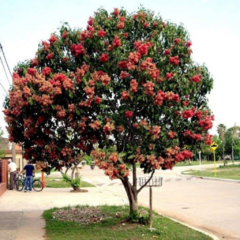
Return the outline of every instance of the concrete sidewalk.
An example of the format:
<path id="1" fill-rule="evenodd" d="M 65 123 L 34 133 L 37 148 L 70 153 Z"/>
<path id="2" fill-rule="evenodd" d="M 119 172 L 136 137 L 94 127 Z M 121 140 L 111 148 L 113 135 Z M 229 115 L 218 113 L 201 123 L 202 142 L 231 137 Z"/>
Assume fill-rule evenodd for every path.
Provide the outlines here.
<path id="1" fill-rule="evenodd" d="M 45 222 L 42 216 L 43 211 L 54 207 L 58 207 L 82 205 L 90 205 L 94 206 L 101 205 L 123 205 L 127 204 L 126 199 L 108 191 L 106 189 L 94 188 L 84 188 L 89 191 L 86 193 L 70 193 L 71 188 L 47 188 L 40 192 L 26 192 L 28 193 L 13 191 L 6 191 L 0 198 L 0 240 L 38 240 L 44 239 L 45 232 L 44 228 L 45 226 Z"/>

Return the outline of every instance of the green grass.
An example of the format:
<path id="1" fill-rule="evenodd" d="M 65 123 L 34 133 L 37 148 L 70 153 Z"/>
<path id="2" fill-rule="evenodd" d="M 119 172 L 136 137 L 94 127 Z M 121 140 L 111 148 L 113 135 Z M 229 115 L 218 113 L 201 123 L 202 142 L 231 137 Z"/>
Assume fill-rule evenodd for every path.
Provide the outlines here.
<path id="1" fill-rule="evenodd" d="M 199 159 L 198 161 L 194 161 L 188 162 L 190 161 L 180 162 L 175 165 L 175 167 L 182 166 L 191 166 L 200 165 Z M 208 161 L 204 160 L 200 163 L 203 165 L 214 164 L 214 161 Z M 216 164 L 223 164 L 223 161 L 216 161 Z"/>
<path id="2" fill-rule="evenodd" d="M 52 178 L 46 177 L 45 179 L 46 185 L 47 187 L 52 188 L 69 188 L 71 187 L 69 183 L 64 182 L 61 178 Z M 81 186 L 80 186 L 81 188 L 88 187 L 95 187 L 95 186 L 89 183 L 82 180 L 81 181 Z"/>
<path id="3" fill-rule="evenodd" d="M 183 174 L 196 176 L 203 177 L 212 177 L 216 178 L 225 179 L 240 180 L 240 167 L 239 163 L 238 165 L 234 164 L 236 165 L 222 166 L 216 168 L 216 177 L 215 174 L 214 167 L 213 169 L 203 170 L 202 171 L 196 170 L 188 170 L 183 172 Z"/>
<path id="4" fill-rule="evenodd" d="M 136 240 L 143 239 L 147 240 L 150 239 L 173 240 L 210 240 L 211 238 L 197 231 L 191 229 L 155 213 L 153 215 L 153 226 L 154 230 L 149 230 L 149 226 L 130 223 L 123 221 L 127 218 L 129 209 L 128 206 L 99 206 L 98 208 L 104 218 L 101 222 L 95 223 L 83 224 L 78 222 L 57 220 L 53 217 L 53 213 L 58 209 L 56 208 L 44 211 L 43 216 L 46 221 L 46 237 L 50 240 L 82 239 L 93 240 Z M 88 209 L 88 206 L 79 206 L 76 208 Z"/>

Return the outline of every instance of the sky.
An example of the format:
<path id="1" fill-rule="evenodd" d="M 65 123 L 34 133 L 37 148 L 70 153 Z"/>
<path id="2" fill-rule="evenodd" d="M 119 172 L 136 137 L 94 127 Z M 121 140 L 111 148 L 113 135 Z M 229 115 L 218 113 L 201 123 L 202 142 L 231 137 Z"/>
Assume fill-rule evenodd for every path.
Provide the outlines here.
<path id="1" fill-rule="evenodd" d="M 88 20 L 98 8 L 102 7 L 111 12 L 115 8 L 119 8 L 123 7 L 129 12 L 135 12 L 141 5 L 155 12 L 155 14 L 160 14 L 163 19 L 178 24 L 183 24 L 189 33 L 192 42 L 193 58 L 195 62 L 206 65 L 214 80 L 214 87 L 208 97 L 209 101 L 209 106 L 215 117 L 214 125 L 210 133 L 217 134 L 217 125 L 221 123 L 225 124 L 228 128 L 234 126 L 234 124 L 240 125 L 240 111 L 237 103 L 239 99 L 240 87 L 240 76 L 239 72 L 240 66 L 240 0 L 147 0 L 123 0 L 119 1 L 105 0 L 100 1 L 94 0 L 30 0 L 0 0 L 0 42 L 2 46 L 11 71 L 18 62 L 34 58 L 39 43 L 43 40 L 49 39 L 50 35 L 60 27 L 62 22 L 68 22 L 71 28 L 85 28 Z M 3 90 L 2 85 L 8 92 L 10 86 L 0 61 L 0 105 L 0 126 L 4 131 L 4 137 L 8 136 L 5 129 L 6 125 L 2 111 L 5 97 L 7 93 Z M 2 54 L 0 53 L 1 59 L 4 60 Z M 12 81 L 10 75 L 8 80 Z"/>

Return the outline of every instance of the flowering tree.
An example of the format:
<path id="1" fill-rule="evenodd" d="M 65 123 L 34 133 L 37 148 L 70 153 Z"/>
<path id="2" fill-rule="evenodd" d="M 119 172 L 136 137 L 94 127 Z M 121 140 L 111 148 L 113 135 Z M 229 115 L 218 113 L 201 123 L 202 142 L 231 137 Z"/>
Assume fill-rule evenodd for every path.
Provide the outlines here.
<path id="1" fill-rule="evenodd" d="M 10 97 L 6 101 L 6 119 L 11 140 L 22 144 L 25 150 L 24 156 L 33 160 L 43 159 L 51 165 L 59 169 L 75 161 L 81 149 L 94 158 L 96 164 L 112 179 L 117 178 L 121 180 L 128 196 L 130 207 L 130 214 L 138 210 L 137 196 L 144 186 L 138 189 L 137 180 L 136 163 L 140 163 L 141 168 L 152 177 L 156 169 L 171 169 L 178 162 L 193 157 L 192 151 L 200 147 L 203 142 L 211 144 L 211 136 L 207 132 L 212 126 L 213 117 L 207 106 L 206 94 L 210 92 L 213 82 L 206 67 L 198 65 L 191 60 L 191 44 L 188 34 L 184 28 L 163 20 L 149 11 L 142 8 L 134 14 L 127 14 L 125 10 L 116 9 L 110 14 L 102 8 L 90 18 L 86 30 L 72 30 L 67 24 L 62 27 L 59 34 L 53 34 L 48 41 L 43 41 L 40 45 L 35 58 L 29 62 L 19 64 L 13 77 L 14 85 L 10 92 Z M 130 169 L 132 173 L 132 182 L 129 181 Z"/>

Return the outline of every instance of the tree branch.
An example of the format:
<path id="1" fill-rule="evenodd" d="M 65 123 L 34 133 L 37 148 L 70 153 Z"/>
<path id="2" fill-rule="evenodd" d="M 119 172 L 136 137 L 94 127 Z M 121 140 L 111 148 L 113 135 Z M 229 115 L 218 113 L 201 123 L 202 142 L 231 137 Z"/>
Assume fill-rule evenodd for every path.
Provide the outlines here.
<path id="1" fill-rule="evenodd" d="M 152 173 L 150 177 L 147 181 L 142 187 L 137 190 L 137 194 L 149 183 L 153 176 L 155 172 L 155 168 L 152 172 Z"/>

